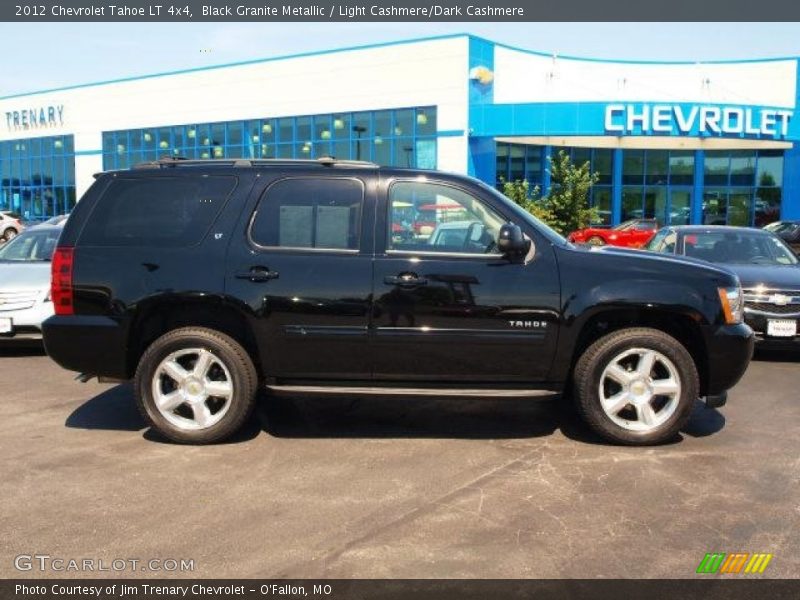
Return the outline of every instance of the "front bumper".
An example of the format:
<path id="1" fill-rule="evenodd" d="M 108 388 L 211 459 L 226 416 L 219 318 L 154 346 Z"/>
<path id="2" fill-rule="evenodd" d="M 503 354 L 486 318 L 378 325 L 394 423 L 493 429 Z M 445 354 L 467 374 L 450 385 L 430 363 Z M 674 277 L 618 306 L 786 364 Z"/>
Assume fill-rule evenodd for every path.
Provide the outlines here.
<path id="1" fill-rule="evenodd" d="M 4 311 L 0 309 L 0 318 L 5 319 L 10 317 L 13 328 L 10 333 L 0 333 L 0 340 L 9 339 L 36 339 L 41 338 L 42 323 L 54 313 L 52 302 L 39 300 L 32 307 L 25 309 Z"/>
<path id="2" fill-rule="evenodd" d="M 82 316 L 78 315 L 64 316 L 51 316 L 42 325 L 45 350 L 50 357 L 63 368 L 88 374 L 118 379 L 129 379 L 127 364 L 127 331 L 122 323 L 111 318 L 99 316 Z"/>
<path id="3" fill-rule="evenodd" d="M 746 307 L 745 312 L 745 321 L 753 330 L 755 334 L 756 340 L 759 344 L 790 345 L 800 345 L 800 319 L 795 315 L 769 314 L 749 311 Z M 796 320 L 798 323 L 798 335 L 791 337 L 775 337 L 767 335 L 767 323 L 769 319 L 784 320 Z"/>
<path id="4" fill-rule="evenodd" d="M 720 395 L 737 384 L 747 369 L 753 354 L 755 336 L 753 330 L 746 324 L 719 326 L 713 330 L 706 340 L 708 353 L 707 376 L 704 396 L 715 396 Z"/>

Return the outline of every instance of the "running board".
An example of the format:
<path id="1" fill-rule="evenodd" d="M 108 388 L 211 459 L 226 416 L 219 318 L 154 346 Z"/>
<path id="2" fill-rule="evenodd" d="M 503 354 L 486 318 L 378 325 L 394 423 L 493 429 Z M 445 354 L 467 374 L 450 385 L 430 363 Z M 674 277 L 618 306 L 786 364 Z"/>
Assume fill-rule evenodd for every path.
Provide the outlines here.
<path id="1" fill-rule="evenodd" d="M 550 396 L 560 394 L 557 390 L 523 389 L 438 388 L 375 387 L 327 386 L 299 385 L 266 385 L 268 390 L 276 392 L 323 394 L 381 395 L 436 396 L 459 397 L 533 397 Z"/>

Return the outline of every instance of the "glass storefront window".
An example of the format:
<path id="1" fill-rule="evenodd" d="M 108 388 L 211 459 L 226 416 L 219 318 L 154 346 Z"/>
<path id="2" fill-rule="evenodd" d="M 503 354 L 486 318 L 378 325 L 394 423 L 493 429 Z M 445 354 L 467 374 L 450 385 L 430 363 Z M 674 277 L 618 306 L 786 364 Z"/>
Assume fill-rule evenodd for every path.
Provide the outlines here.
<path id="1" fill-rule="evenodd" d="M 612 189 L 606 186 L 595 186 L 592 191 L 592 205 L 598 209 L 599 224 L 606 225 L 610 225 L 612 221 Z"/>
<path id="2" fill-rule="evenodd" d="M 19 213 L 26 220 L 45 219 L 56 215 L 70 212 L 75 204 L 75 166 L 74 143 L 72 136 L 51 136 L 21 140 L 0 141 L 0 210 L 12 210 Z M 103 140 L 112 146 L 115 140 L 113 136 L 104 135 Z"/>
<path id="3" fill-rule="evenodd" d="M 730 160 L 729 153 L 724 151 L 707 151 L 705 155 L 704 172 L 704 182 L 706 186 L 723 185 L 728 185 L 728 175 Z"/>
<path id="4" fill-rule="evenodd" d="M 373 136 L 371 113 L 365 113 L 353 113 L 353 119 L 352 130 L 354 138 L 359 139 L 369 138 Z"/>
<path id="5" fill-rule="evenodd" d="M 414 124 L 415 114 L 413 110 L 409 109 L 403 109 L 394 111 L 394 127 L 393 134 L 396 136 L 404 136 L 411 137 L 414 132 Z"/>
<path id="6" fill-rule="evenodd" d="M 644 196 L 644 218 L 656 218 L 660 226 L 668 223 L 667 206 L 667 186 L 651 186 L 646 188 Z"/>
<path id="7" fill-rule="evenodd" d="M 752 188 L 731 188 L 729 192 L 727 219 L 728 225 L 741 226 L 749 226 L 751 222 L 752 198 Z"/>
<path id="8" fill-rule="evenodd" d="M 436 127 L 434 115 L 432 114 L 430 109 L 421 108 L 416 110 L 416 115 L 415 119 L 416 123 L 416 136 L 427 136 L 434 135 L 436 131 Z"/>
<path id="9" fill-rule="evenodd" d="M 694 182 L 694 168 L 695 160 L 693 152 L 679 152 L 671 151 L 669 159 L 669 183 L 672 185 L 692 185 Z"/>
<path id="10" fill-rule="evenodd" d="M 622 200 L 621 221 L 625 221 L 630 219 L 643 217 L 643 190 L 641 186 L 624 186 L 622 192 Z"/>
<path id="11" fill-rule="evenodd" d="M 501 188 L 504 181 L 508 181 L 509 158 L 510 150 L 510 146 L 507 144 L 496 144 L 496 187 Z"/>
<path id="12" fill-rule="evenodd" d="M 349 141 L 352 129 L 350 114 L 333 114 L 332 127 L 333 138 L 337 140 L 348 139 Z"/>
<path id="13" fill-rule="evenodd" d="M 714 225 L 725 225 L 727 222 L 727 188 L 706 188 L 704 192 L 702 209 L 703 215 L 703 224 Z"/>
<path id="14" fill-rule="evenodd" d="M 525 146 L 519 145 L 513 145 L 510 149 L 510 164 L 509 181 L 523 180 L 526 176 L 525 169 Z"/>
<path id="15" fill-rule="evenodd" d="M 535 186 L 541 186 L 543 172 L 544 148 L 540 146 L 503 143 L 497 143 L 496 148 L 496 187 L 502 190 L 502 182 L 507 181 L 527 180 L 532 191 Z"/>
<path id="16" fill-rule="evenodd" d="M 730 185 L 737 185 L 752 186 L 754 182 L 756 155 L 754 151 L 738 151 L 736 152 L 731 152 L 731 162 Z"/>
<path id="17" fill-rule="evenodd" d="M 599 174 L 598 184 L 612 184 L 613 170 L 612 166 L 613 160 L 613 151 L 609 149 L 596 149 L 594 152 L 594 158 L 593 171 Z"/>
<path id="18" fill-rule="evenodd" d="M 380 138 L 381 139 L 391 137 L 393 134 L 393 129 L 391 123 L 391 111 L 378 111 L 374 113 L 374 121 L 375 135 L 376 139 Z"/>
<path id="19" fill-rule="evenodd" d="M 646 156 L 646 170 L 645 183 L 649 185 L 666 185 L 668 180 L 669 166 L 669 153 L 666 151 L 647 151 Z"/>
<path id="20" fill-rule="evenodd" d="M 591 170 L 591 150 L 587 148 L 574 148 L 572 151 L 571 160 L 575 166 L 580 167 L 584 165 L 585 163 L 589 163 L 589 167 Z"/>
<path id="21" fill-rule="evenodd" d="M 754 206 L 755 210 L 754 219 L 754 226 L 761 227 L 775 221 L 779 220 L 781 207 L 782 191 L 781 187 L 760 187 L 755 189 Z"/>
<path id="22" fill-rule="evenodd" d="M 641 185 L 643 181 L 644 169 L 644 151 L 634 150 L 627 150 L 623 152 L 623 171 L 622 180 L 623 184 L 636 184 Z"/>
<path id="23" fill-rule="evenodd" d="M 761 186 L 781 186 L 783 179 L 783 153 L 780 151 L 760 151 L 758 157 L 757 166 L 756 185 Z"/>
<path id="24" fill-rule="evenodd" d="M 371 160 L 389 166 L 436 168 L 436 107 L 425 107 L 351 113 L 338 113 L 174 126 L 103 133 L 103 162 L 106 169 L 128 168 L 144 160 L 153 160 L 168 155 L 205 159 L 234 158 L 317 158 L 331 155 L 340 159 Z"/>

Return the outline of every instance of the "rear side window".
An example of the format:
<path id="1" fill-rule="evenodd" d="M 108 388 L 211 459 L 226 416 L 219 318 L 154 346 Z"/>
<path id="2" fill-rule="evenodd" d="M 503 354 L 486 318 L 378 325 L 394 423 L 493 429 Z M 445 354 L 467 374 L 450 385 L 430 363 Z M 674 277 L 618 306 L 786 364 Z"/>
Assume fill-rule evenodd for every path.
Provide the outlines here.
<path id="1" fill-rule="evenodd" d="M 268 247 L 329 249 L 336 250 L 355 250 L 359 249 L 361 219 L 364 197 L 363 183 L 358 179 L 308 177 L 281 180 L 269 187 L 259 203 L 251 227 L 250 236 L 257 245 Z"/>
<path id="2" fill-rule="evenodd" d="M 110 184 L 90 216 L 80 239 L 80 245 L 105 246 L 131 246 L 186 247 L 195 245 L 203 239 L 236 185 L 237 179 L 231 176 L 194 176 L 116 179 Z"/>

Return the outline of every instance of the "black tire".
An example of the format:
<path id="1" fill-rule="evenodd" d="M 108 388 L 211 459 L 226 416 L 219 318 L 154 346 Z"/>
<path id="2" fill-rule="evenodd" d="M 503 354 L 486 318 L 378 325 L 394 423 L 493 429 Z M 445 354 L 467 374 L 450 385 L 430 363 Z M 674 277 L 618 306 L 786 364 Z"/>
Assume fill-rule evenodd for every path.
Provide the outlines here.
<path id="1" fill-rule="evenodd" d="M 605 240 L 601 237 L 596 235 L 589 238 L 586 243 L 589 245 L 598 246 L 602 246 L 606 245 L 606 244 Z"/>
<path id="2" fill-rule="evenodd" d="M 8 242 L 18 235 L 18 233 L 14 228 L 8 227 L 3 233 L 2 239 Z"/>
<path id="3" fill-rule="evenodd" d="M 613 332 L 601 338 L 589 346 L 577 362 L 573 375 L 574 400 L 581 417 L 594 432 L 611 442 L 627 445 L 654 445 L 674 439 L 689 418 L 699 393 L 699 377 L 692 357 L 683 345 L 674 338 L 659 330 L 648 328 L 630 328 Z M 601 378 L 606 368 L 618 357 L 629 351 L 634 353 L 640 349 L 655 351 L 670 361 L 679 380 L 680 392 L 672 395 L 677 401 L 670 416 L 652 429 L 645 431 L 633 431 L 615 422 L 601 406 Z M 620 415 L 632 414 L 639 415 L 633 404 L 628 404 L 616 418 L 624 420 Z M 652 401 L 665 404 L 669 401 L 665 397 L 655 396 Z M 664 363 L 657 363 L 657 368 L 665 369 Z"/>
<path id="4" fill-rule="evenodd" d="M 232 338 L 218 331 L 199 327 L 187 327 L 174 330 L 160 337 L 147 348 L 139 362 L 134 379 L 134 389 L 138 408 L 153 429 L 169 439 L 179 443 L 206 444 L 222 441 L 238 431 L 250 415 L 254 407 L 258 380 L 256 370 L 246 350 Z M 218 421 L 205 428 L 192 429 L 172 423 L 156 404 L 154 397 L 154 379 L 162 361 L 177 353 L 186 352 L 190 360 L 193 349 L 206 350 L 213 356 L 212 367 L 222 373 L 223 385 L 230 378 L 230 397 L 222 404 L 228 406 Z M 181 421 L 179 412 L 192 408 L 188 403 L 184 403 L 169 413 L 171 419 Z M 202 401 L 204 407 L 221 400 L 210 398 Z"/>

